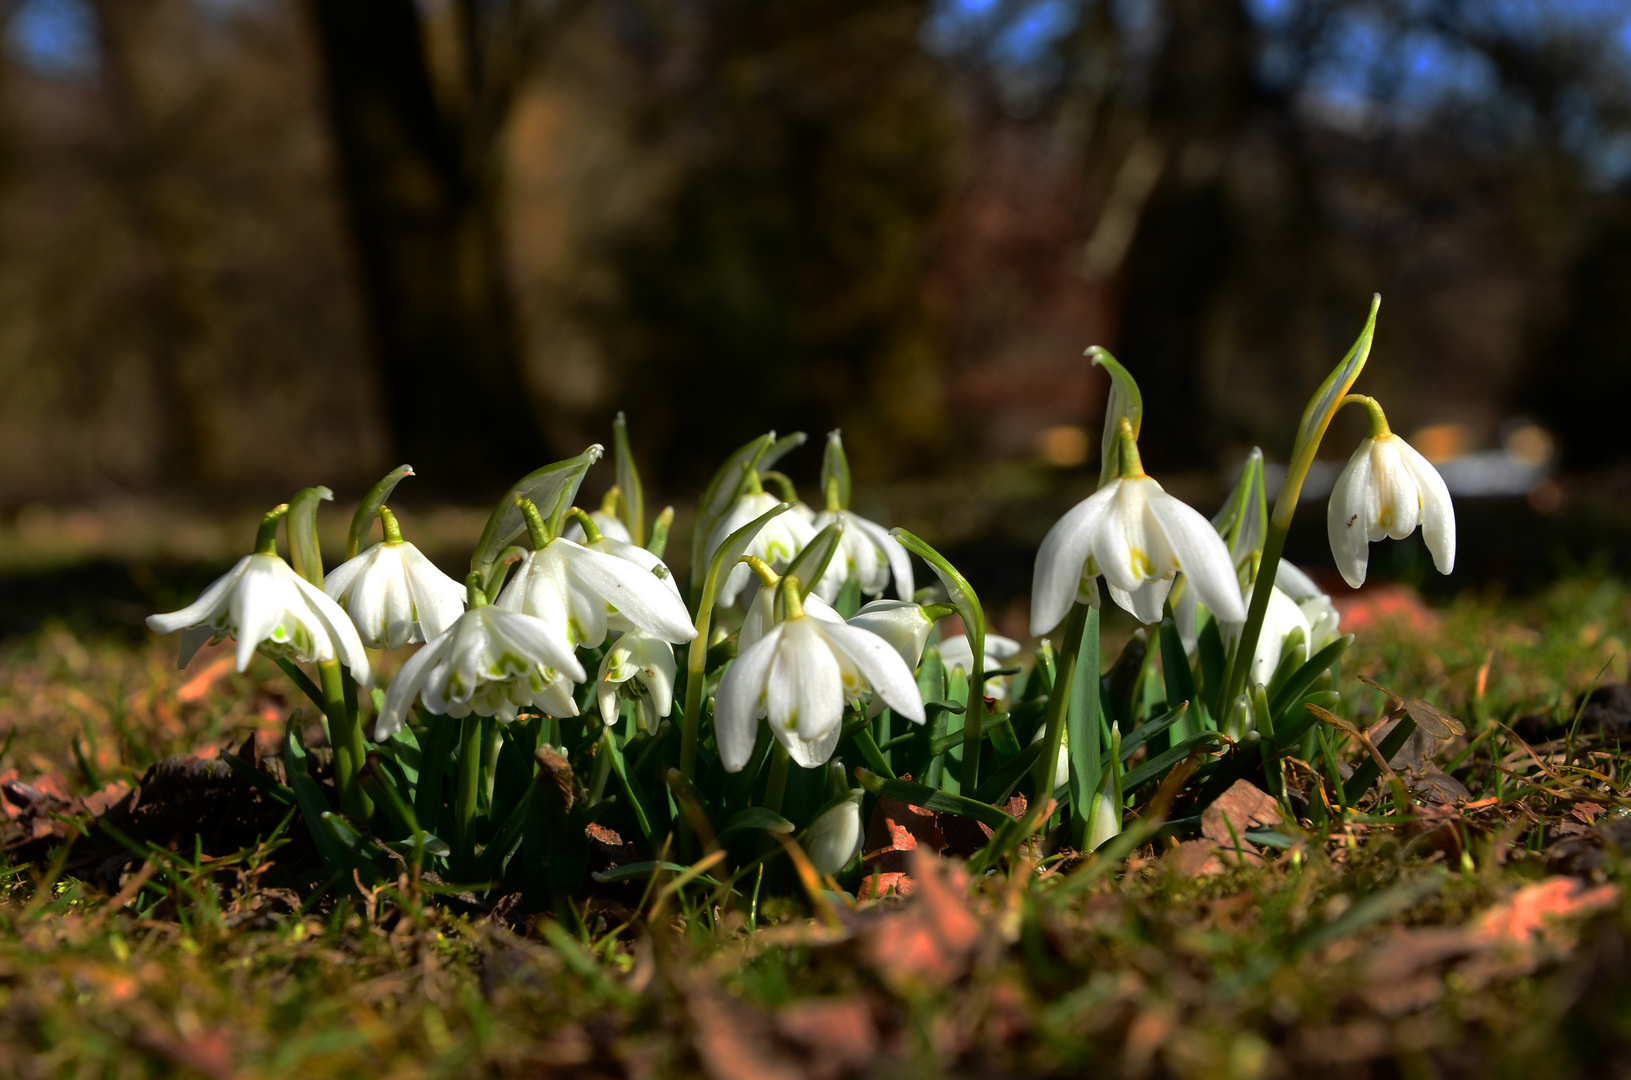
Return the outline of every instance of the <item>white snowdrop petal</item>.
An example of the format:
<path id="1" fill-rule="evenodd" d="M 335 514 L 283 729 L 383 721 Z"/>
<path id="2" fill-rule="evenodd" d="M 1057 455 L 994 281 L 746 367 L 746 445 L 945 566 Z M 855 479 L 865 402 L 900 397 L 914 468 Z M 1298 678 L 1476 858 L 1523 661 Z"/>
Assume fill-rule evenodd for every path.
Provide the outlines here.
<path id="1" fill-rule="evenodd" d="M 1151 498 L 1151 513 L 1177 566 L 1185 575 L 1199 602 L 1204 603 L 1218 619 L 1226 622 L 1245 621 L 1246 612 L 1234 563 L 1223 540 L 1204 516 L 1174 497 L 1163 492 Z"/>
<path id="2" fill-rule="evenodd" d="M 897 713 L 919 724 L 926 722 L 924 705 L 912 671 L 888 642 L 876 634 L 858 627 L 840 624 L 821 626 L 821 633 L 834 649 L 846 656 L 863 675 L 872 691 Z"/>
<path id="3" fill-rule="evenodd" d="M 765 684 L 781 638 L 779 626 L 740 654 L 727 669 L 715 695 L 715 736 L 722 763 L 727 772 L 740 772 L 751 756 L 756 739 L 761 700 L 765 693 Z"/>
<path id="4" fill-rule="evenodd" d="M 1448 488 L 1440 473 L 1425 457 L 1401 439 L 1396 439 L 1401 463 L 1416 484 L 1420 504 L 1423 538 L 1441 574 L 1453 572 L 1456 552 L 1456 526 L 1453 506 Z"/>
<path id="5" fill-rule="evenodd" d="M 1378 502 L 1377 511 L 1369 536 L 1371 540 L 1379 540 L 1386 536 L 1393 539 L 1404 539 L 1414 532 L 1420 520 L 1420 499 L 1415 482 L 1405 467 L 1398 448 L 1402 440 L 1392 435 L 1375 440 L 1372 455 L 1372 482 Z"/>
<path id="6" fill-rule="evenodd" d="M 1367 500 L 1370 488 L 1371 462 L 1369 440 L 1364 440 L 1339 475 L 1331 494 L 1328 505 L 1328 537 L 1336 567 L 1350 587 L 1359 588 L 1365 580 L 1368 558 L 1369 528 Z"/>
<path id="7" fill-rule="evenodd" d="M 817 739 L 828 730 L 841 725 L 844 706 L 842 672 L 826 636 L 819 632 L 808 617 L 791 619 L 783 625 L 781 642 L 767 682 L 768 715 L 773 727 L 796 728 L 803 739 Z"/>
<path id="8" fill-rule="evenodd" d="M 1119 481 L 1115 481 L 1069 511 L 1049 530 L 1038 551 L 1035 564 L 1031 605 L 1031 631 L 1038 635 L 1048 632 L 1064 619 L 1075 599 L 1098 525 L 1114 497 Z"/>
<path id="9" fill-rule="evenodd" d="M 467 601 L 466 587 L 443 572 L 411 543 L 403 543 L 401 557 L 417 620 L 426 640 L 437 637 L 453 624 L 463 612 Z"/>
<path id="10" fill-rule="evenodd" d="M 237 585 L 254 556 L 244 556 L 230 570 L 208 586 L 192 604 L 173 612 L 148 616 L 145 624 L 156 633 L 166 635 L 188 627 L 210 624 L 225 606 L 229 595 Z"/>

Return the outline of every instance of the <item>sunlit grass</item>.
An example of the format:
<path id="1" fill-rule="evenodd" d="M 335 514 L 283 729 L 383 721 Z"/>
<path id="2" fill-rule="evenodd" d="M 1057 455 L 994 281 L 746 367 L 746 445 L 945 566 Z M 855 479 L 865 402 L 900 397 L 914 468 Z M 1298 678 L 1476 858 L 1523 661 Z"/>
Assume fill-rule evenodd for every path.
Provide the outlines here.
<path id="1" fill-rule="evenodd" d="M 0 1075 L 119 1077 L 174 1075 L 282 1077 L 528 1075 L 571 1069 L 583 1075 L 1075 1075 L 1278 1076 L 1328 1068 L 1356 1075 L 1588 1075 L 1626 1052 L 1628 914 L 1621 898 L 1605 917 L 1568 919 L 1534 951 L 1470 950 L 1399 972 L 1385 967 L 1383 945 L 1408 930 L 1469 927 L 1518 888 L 1567 871 L 1553 848 L 1579 794 L 1523 764 L 1504 732 L 1487 739 L 1517 778 L 1475 754 L 1459 772 L 1477 802 L 1500 791 L 1503 802 L 1454 815 L 1449 832 L 1351 825 L 1258 867 L 1181 878 L 1153 847 L 1075 895 L 1022 869 L 972 885 L 973 938 L 930 937 L 946 966 L 925 965 L 883 944 L 956 916 L 918 902 L 842 916 L 839 930 L 791 902 L 766 905 L 752 934 L 742 913 L 710 908 L 703 892 L 670 896 L 658 916 L 607 899 L 530 930 L 418 892 L 406 878 L 368 895 L 306 909 L 278 875 L 301 823 L 233 855 L 146 847 L 115 898 L 60 872 L 71 851 L 0 874 Z M 176 672 L 171 643 L 78 638 L 58 626 L 6 644 L 0 666 L 0 732 L 12 732 L 4 762 L 25 780 L 57 772 L 81 795 L 109 783 L 137 783 L 154 760 L 271 732 L 293 705 L 276 669 L 261 659 L 239 676 L 217 651 Z M 1617 581 L 1577 578 L 1525 599 L 1462 596 L 1421 633 L 1380 627 L 1362 636 L 1346 667 L 1349 715 L 1378 706 L 1350 677 L 1359 672 L 1457 713 L 1471 729 L 1539 712 L 1572 718 L 1576 698 L 1595 682 L 1622 681 L 1631 633 L 1631 593 Z M 1596 747 L 1612 784 L 1591 783 L 1607 818 L 1628 782 L 1615 747 Z M 1613 852 L 1582 870 L 1582 890 L 1625 882 L 1626 864 Z M 1550 767 L 1574 784 L 1584 775 L 1557 757 Z"/>

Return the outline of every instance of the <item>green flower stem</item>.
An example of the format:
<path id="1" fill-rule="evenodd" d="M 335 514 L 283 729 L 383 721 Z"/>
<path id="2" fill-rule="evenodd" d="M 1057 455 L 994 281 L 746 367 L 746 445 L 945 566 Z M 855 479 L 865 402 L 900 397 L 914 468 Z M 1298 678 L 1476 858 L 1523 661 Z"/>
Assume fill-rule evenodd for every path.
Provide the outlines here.
<path id="1" fill-rule="evenodd" d="M 523 514 L 530 542 L 534 550 L 540 550 L 547 545 L 551 538 L 549 529 L 537 505 L 531 499 L 517 498 L 516 504 Z"/>
<path id="2" fill-rule="evenodd" d="M 596 543 L 602 539 L 602 535 L 589 513 L 574 505 L 568 511 L 568 517 L 577 521 L 585 532 L 585 544 L 591 544 Z"/>
<path id="3" fill-rule="evenodd" d="M 381 505 L 378 510 L 378 516 L 382 524 L 383 538 L 384 543 L 402 543 L 403 539 L 398 520 L 392 511 L 386 505 Z"/>
<path id="4" fill-rule="evenodd" d="M 324 709 L 329 721 L 333 755 L 335 779 L 343 812 L 354 819 L 365 821 L 373 809 L 358 780 L 358 774 L 366 755 L 363 733 L 358 719 L 346 700 L 340 662 L 336 659 L 318 663 L 320 682 L 324 698 Z"/>
<path id="5" fill-rule="evenodd" d="M 460 751 L 456 781 L 453 829 L 452 873 L 456 879 L 462 880 L 473 871 L 475 860 L 473 829 L 482 783 L 482 767 L 484 726 L 482 717 L 470 715 L 461 720 Z"/>
<path id="6" fill-rule="evenodd" d="M 287 502 L 279 505 L 267 513 L 263 518 L 257 533 L 255 554 L 277 554 L 276 539 L 278 522 L 289 512 L 290 506 Z"/>
<path id="7" fill-rule="evenodd" d="M 1027 813 L 1021 834 L 1028 834 L 1034 830 L 1053 791 L 1053 782 L 1059 751 L 1062 745 L 1072 688 L 1089 610 L 1089 605 L 1077 602 L 1072 607 L 1066 621 L 1064 639 L 1056 655 L 1056 669 L 1053 687 L 1048 703 L 1042 755 L 1037 759 L 1034 776 L 1035 798 Z"/>
<path id="8" fill-rule="evenodd" d="M 1350 404 L 1360 404 L 1366 409 L 1369 426 L 1370 437 L 1374 439 L 1382 438 L 1391 434 L 1385 414 L 1380 404 L 1375 398 L 1366 395 L 1350 394 L 1342 398 L 1338 405 L 1338 409 Z"/>
<path id="9" fill-rule="evenodd" d="M 790 766 L 790 758 L 786 749 L 779 740 L 773 740 L 764 800 L 764 807 L 774 813 L 780 814 L 784 799 Z"/>
<path id="10" fill-rule="evenodd" d="M 1344 404 L 1364 404 L 1376 435 L 1378 421 L 1385 432 L 1386 421 L 1374 399 L 1347 393 L 1365 366 L 1373 341 L 1376 317 L 1381 297 L 1374 296 L 1366 324 L 1349 352 L 1326 379 L 1305 410 L 1288 469 L 1275 502 L 1261 560 L 1258 565 L 1246 622 L 1227 669 L 1221 703 L 1232 702 L 1241 694 L 1257 644 L 1289 530 L 1300 496 L 1301 489 L 1332 419 Z"/>
<path id="11" fill-rule="evenodd" d="M 766 481 L 775 485 L 780 492 L 783 500 L 792 503 L 798 503 L 798 497 L 796 488 L 791 479 L 782 472 L 774 470 L 766 470 L 758 474 L 761 481 Z"/>
<path id="12" fill-rule="evenodd" d="M 739 562 L 748 566 L 760 579 L 763 585 L 768 588 L 775 588 L 780 581 L 780 577 L 771 566 L 756 556 L 748 555 L 742 557 Z"/>

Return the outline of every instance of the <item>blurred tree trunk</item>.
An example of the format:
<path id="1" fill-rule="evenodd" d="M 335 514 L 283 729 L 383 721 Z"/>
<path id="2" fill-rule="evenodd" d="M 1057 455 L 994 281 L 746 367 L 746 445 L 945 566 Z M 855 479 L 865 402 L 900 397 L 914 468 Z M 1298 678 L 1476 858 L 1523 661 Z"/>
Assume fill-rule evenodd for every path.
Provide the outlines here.
<path id="1" fill-rule="evenodd" d="M 535 466 L 542 440 L 522 386 L 518 332 L 508 285 L 495 188 L 487 168 L 497 127 L 465 116 L 450 117 L 439 107 L 415 0 L 310 0 L 327 77 L 330 113 L 356 246 L 371 308 L 372 331 L 397 452 L 436 487 L 449 491 L 485 481 L 505 482 Z M 481 139 L 472 139 L 471 123 L 479 123 Z"/>
<path id="2" fill-rule="evenodd" d="M 133 229 L 143 243 L 143 271 L 140 281 L 142 319 L 129 331 L 147 357 L 164 415 L 156 465 L 160 476 L 173 483 L 195 486 L 209 477 L 205 408 L 199 385 L 209 331 L 208 287 L 199 271 L 198 238 L 191 202 L 173 181 L 172 170 L 186 150 L 189 92 L 197 82 L 195 10 L 186 0 L 94 0 L 102 57 L 101 87 L 116 130 L 107 164 L 128 210 Z"/>
<path id="3" fill-rule="evenodd" d="M 1159 407 L 1149 412 L 1141 441 L 1152 464 L 1193 463 L 1216 442 L 1204 407 L 1200 367 L 1205 350 L 1204 332 L 1211 301 L 1226 280 L 1237 242 L 1224 181 L 1231 141 L 1240 127 L 1253 99 L 1251 26 L 1241 0 L 1172 0 L 1166 5 L 1169 30 L 1157 68 L 1149 108 L 1150 133 L 1165 149 L 1166 172 L 1146 206 L 1123 268 L 1124 300 L 1118 350 L 1149 393 L 1159 394 Z"/>

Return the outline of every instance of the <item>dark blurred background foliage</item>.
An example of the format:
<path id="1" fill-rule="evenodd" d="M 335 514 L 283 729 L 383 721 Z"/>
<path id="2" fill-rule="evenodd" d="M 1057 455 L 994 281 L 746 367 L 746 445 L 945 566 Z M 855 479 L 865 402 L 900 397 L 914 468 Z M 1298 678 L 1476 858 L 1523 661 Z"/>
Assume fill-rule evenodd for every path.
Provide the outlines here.
<path id="1" fill-rule="evenodd" d="M 1622 419 L 1631 385 L 1631 2 L 1550 0 L 303 0 L 4 0 L 0 103 L 0 506 L 165 493 L 238 500 L 321 482 L 352 491 L 403 459 L 443 494 L 474 501 L 533 465 L 604 439 L 613 412 L 628 409 L 650 485 L 681 496 L 729 449 L 764 428 L 844 429 L 858 471 L 876 481 L 962 474 L 992 462 L 1081 462 L 1104 387 L 1080 357 L 1086 344 L 1107 344 L 1141 378 L 1151 399 L 1145 456 L 1163 469 L 1219 469 L 1256 441 L 1276 455 L 1308 390 L 1351 340 L 1373 290 L 1385 296 L 1376 357 L 1367 379 L 1402 432 L 1453 424 L 1455 450 L 1495 445 L 1517 416 L 1555 432 L 1569 466 L 1602 471 L 1630 457 Z"/>

